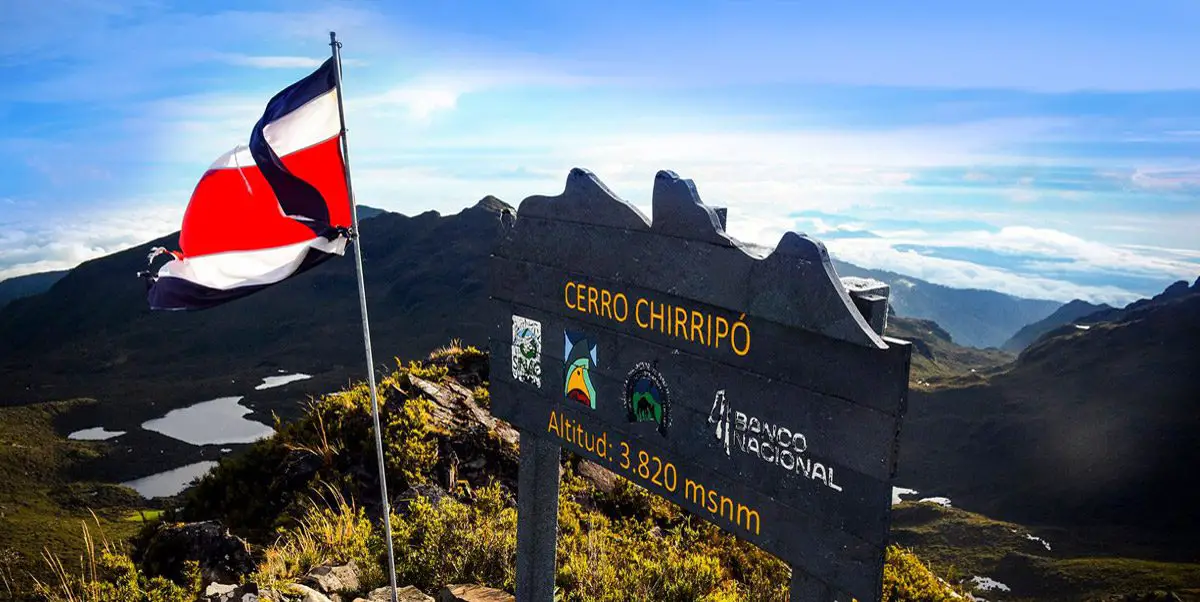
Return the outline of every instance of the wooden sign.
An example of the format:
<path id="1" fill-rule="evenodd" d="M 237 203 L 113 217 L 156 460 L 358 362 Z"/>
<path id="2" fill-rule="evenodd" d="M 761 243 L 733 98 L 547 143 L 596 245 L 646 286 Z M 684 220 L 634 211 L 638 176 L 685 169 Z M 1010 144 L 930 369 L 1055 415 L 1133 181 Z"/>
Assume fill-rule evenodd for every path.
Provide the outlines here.
<path id="1" fill-rule="evenodd" d="M 787 232 L 773 250 L 758 253 L 725 234 L 725 211 L 704 206 L 691 182 L 664 170 L 654 180 L 652 220 L 611 192 L 589 172 L 575 168 L 560 196 L 526 198 L 506 228 L 491 261 L 491 295 L 498 314 L 491 346 L 492 412 L 521 430 L 518 512 L 517 600 L 552 600 L 560 449 L 565 448 L 595 462 L 772 553 L 793 567 L 792 600 L 830 600 L 845 594 L 864 601 L 879 599 L 900 423 L 906 405 L 910 344 L 880 336 L 887 297 L 847 292 L 819 241 Z"/>

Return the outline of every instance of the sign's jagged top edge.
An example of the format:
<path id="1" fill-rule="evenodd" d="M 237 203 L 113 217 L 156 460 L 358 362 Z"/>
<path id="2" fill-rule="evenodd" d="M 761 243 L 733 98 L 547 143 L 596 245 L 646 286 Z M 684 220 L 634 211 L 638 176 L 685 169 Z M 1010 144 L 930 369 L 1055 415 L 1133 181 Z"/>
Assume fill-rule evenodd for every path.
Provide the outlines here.
<path id="1" fill-rule="evenodd" d="M 652 219 L 647 218 L 636 206 L 622 199 L 589 170 L 577 167 L 569 171 L 563 193 L 553 196 L 534 195 L 524 199 L 518 207 L 517 218 L 528 217 L 587 225 L 653 233 L 727 248 L 745 261 L 757 262 L 766 270 L 758 282 L 747 283 L 749 291 L 770 291 L 763 299 L 749 299 L 748 312 L 784 324 L 797 327 L 856 344 L 882 349 L 890 347 L 865 321 L 842 284 L 822 243 L 804 234 L 786 231 L 771 252 L 763 256 L 729 235 L 717 210 L 702 202 L 694 183 L 666 169 L 656 173 L 652 199 Z M 719 300 L 702 299 L 717 305 L 729 305 Z M 502 237 L 502 248 L 515 241 Z M 813 302 L 799 304 L 799 297 Z"/>

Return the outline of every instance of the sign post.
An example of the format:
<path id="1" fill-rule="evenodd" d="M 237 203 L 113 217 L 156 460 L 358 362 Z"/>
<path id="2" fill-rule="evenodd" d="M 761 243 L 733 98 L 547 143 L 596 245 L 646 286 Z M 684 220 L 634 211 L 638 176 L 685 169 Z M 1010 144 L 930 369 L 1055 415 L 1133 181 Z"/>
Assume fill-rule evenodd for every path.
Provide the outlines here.
<path id="1" fill-rule="evenodd" d="M 574 169 L 561 195 L 524 200 L 492 256 L 490 293 L 498 315 L 490 346 L 492 411 L 521 430 L 521 456 L 518 482 L 517 599 L 521 602 L 549 602 L 553 595 L 559 461 L 562 448 L 588 459 L 781 558 L 793 568 L 792 600 L 880 599 L 900 422 L 906 407 L 910 344 L 880 336 L 886 314 L 886 290 L 848 291 L 834 271 L 822 244 L 789 231 L 772 250 L 757 251 L 725 233 L 726 211 L 703 205 L 692 182 L 665 171 L 656 174 L 650 220 L 584 169 Z"/>

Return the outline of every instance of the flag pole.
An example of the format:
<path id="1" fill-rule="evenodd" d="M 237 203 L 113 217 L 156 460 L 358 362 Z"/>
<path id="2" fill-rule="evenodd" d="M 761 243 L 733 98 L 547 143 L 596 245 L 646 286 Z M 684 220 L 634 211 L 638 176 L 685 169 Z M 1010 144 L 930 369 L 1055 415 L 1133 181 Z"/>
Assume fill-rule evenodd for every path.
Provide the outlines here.
<path id="1" fill-rule="evenodd" d="M 364 342 L 373 419 L 387 551 L 392 602 L 398 602 L 397 586 L 390 516 L 390 505 L 387 490 L 384 450 L 370 335 L 363 271 L 363 265 L 357 207 L 351 184 L 350 167 L 343 101 L 341 58 L 340 53 L 341 43 L 337 41 L 335 32 L 330 31 L 330 44 L 336 64 L 336 90 L 340 123 L 340 141 L 346 185 L 352 211 L 353 229 L 351 236 L 356 261 L 357 277 Z"/>

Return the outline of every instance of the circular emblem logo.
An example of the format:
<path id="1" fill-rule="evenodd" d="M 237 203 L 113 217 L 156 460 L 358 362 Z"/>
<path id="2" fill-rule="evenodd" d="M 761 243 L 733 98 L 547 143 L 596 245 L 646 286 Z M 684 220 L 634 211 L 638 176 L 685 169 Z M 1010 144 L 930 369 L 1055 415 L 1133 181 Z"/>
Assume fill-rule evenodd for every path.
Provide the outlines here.
<path id="1" fill-rule="evenodd" d="M 670 394 L 668 386 L 664 378 L 650 363 L 642 362 L 635 365 L 626 378 L 624 390 L 624 404 L 629 422 L 656 422 L 658 432 L 665 436 L 670 423 Z"/>

